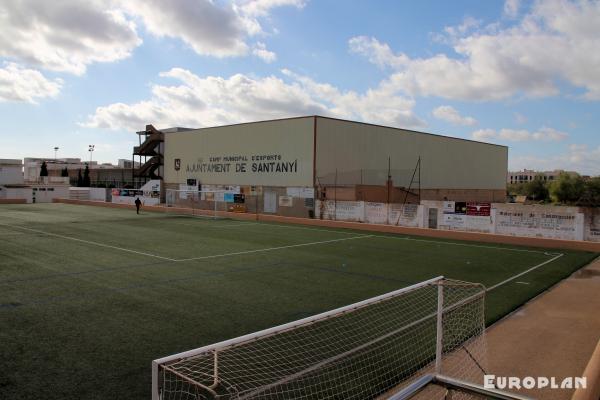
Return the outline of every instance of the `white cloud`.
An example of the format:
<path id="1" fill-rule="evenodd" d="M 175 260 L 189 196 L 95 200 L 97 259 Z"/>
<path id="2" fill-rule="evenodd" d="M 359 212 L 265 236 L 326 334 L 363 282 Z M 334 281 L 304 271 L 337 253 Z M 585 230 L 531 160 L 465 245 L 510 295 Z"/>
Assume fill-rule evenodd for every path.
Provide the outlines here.
<path id="1" fill-rule="evenodd" d="M 517 129 L 507 129 L 505 128 L 498 131 L 491 129 L 483 129 L 472 132 L 472 137 L 477 140 L 493 140 L 518 142 L 527 141 L 561 141 L 567 138 L 568 134 L 549 127 L 543 127 L 536 131 L 534 133 L 524 129 L 515 130 Z"/>
<path id="2" fill-rule="evenodd" d="M 534 156 L 523 156 L 511 157 L 509 161 L 509 168 L 512 170 L 530 169 L 543 170 L 551 170 L 560 169 L 574 171 L 584 174 L 595 175 L 600 175 L 600 163 L 597 162 L 600 158 L 600 146 L 593 148 L 583 144 L 572 144 L 566 148 L 564 152 L 555 156 L 544 157 Z"/>
<path id="3" fill-rule="evenodd" d="M 82 75 L 90 64 L 102 62 L 115 62 L 126 58 L 143 42 L 136 30 L 136 22 L 141 22 L 149 33 L 158 37 L 167 37 L 181 40 L 198 54 L 217 57 L 244 56 L 251 51 L 247 42 L 250 37 L 264 33 L 259 18 L 267 18 L 274 7 L 288 6 L 303 7 L 305 3 L 299 0 L 258 0 L 227 4 L 210 0 L 170 0 L 167 5 L 163 0 L 91 0 L 87 1 L 73 0 L 50 1 L 38 0 L 0 1 L 0 24 L 2 31 L 0 38 L 0 56 L 5 58 L 48 70 L 64 72 Z M 272 60 L 275 54 L 259 47 L 253 52 L 265 60 Z"/>
<path id="4" fill-rule="evenodd" d="M 297 8 L 303 8 L 306 4 L 306 0 L 249 0 L 245 1 L 238 1 L 238 9 L 244 14 L 255 17 L 262 17 L 267 16 L 272 8 L 284 6 L 293 6 Z"/>
<path id="5" fill-rule="evenodd" d="M 38 71 L 24 68 L 14 63 L 6 63 L 4 68 L 0 68 L 0 101 L 8 101 L 36 103 L 37 99 L 52 97 L 57 97 L 64 82 L 60 79 L 49 80 Z"/>
<path id="6" fill-rule="evenodd" d="M 386 67 L 399 68 L 403 67 L 411 60 L 404 54 L 395 55 L 387 43 L 380 43 L 377 39 L 364 36 L 357 36 L 359 37 L 354 37 L 349 40 L 349 47 L 351 52 L 367 57 L 370 62 L 377 65 L 382 68 Z"/>
<path id="7" fill-rule="evenodd" d="M 276 60 L 277 57 L 275 53 L 271 51 L 267 50 L 266 46 L 265 44 L 261 42 L 257 42 L 253 50 L 253 54 L 256 56 L 260 58 L 267 63 L 270 63 Z"/>
<path id="8" fill-rule="evenodd" d="M 128 14 L 138 16 L 142 20 L 147 31 L 159 37 L 168 37 L 180 39 L 191 47 L 197 54 L 221 57 L 246 55 L 248 47 L 244 40 L 251 30 L 247 22 L 230 6 L 221 6 L 209 0 L 170 0 L 167 7 L 163 0 L 128 0 L 122 2 Z"/>
<path id="9" fill-rule="evenodd" d="M 520 6 L 520 0 L 506 0 L 504 4 L 504 13 L 507 17 L 512 18 L 516 18 L 519 12 Z"/>
<path id="10" fill-rule="evenodd" d="M 489 141 L 496 138 L 497 134 L 495 130 L 491 129 L 482 129 L 475 131 L 472 133 L 472 137 L 474 140 L 485 141 Z"/>
<path id="11" fill-rule="evenodd" d="M 2 31 L 0 38 L 0 56 L 23 62 L 50 70 L 81 74 L 85 72 L 87 65 L 98 62 L 112 62 L 128 57 L 133 49 L 141 43 L 141 39 L 137 36 L 135 25 L 111 3 L 97 0 L 89 1 L 67 0 L 55 2 L 49 1 L 24 0 L 20 1 L 0 1 L 0 24 Z"/>
<path id="12" fill-rule="evenodd" d="M 362 55 L 378 66 L 387 66 L 396 70 L 388 79 L 397 89 L 412 95 L 435 96 L 452 99 L 471 100 L 498 100 L 521 94 L 532 97 L 551 96 L 559 93 L 559 82 L 566 82 L 585 90 L 584 97 L 591 100 L 600 100 L 600 36 L 597 31 L 600 18 L 600 2 L 570 2 L 566 0 L 550 0 L 535 3 L 528 14 L 512 27 L 502 28 L 497 23 L 469 32 L 474 23 L 454 29 L 446 28 L 455 56 L 440 54 L 424 58 L 411 58 L 402 53 L 394 53 L 388 45 L 375 39 L 362 36 L 350 39 L 349 46 L 351 51 Z"/>
<path id="13" fill-rule="evenodd" d="M 456 125 L 460 125 L 471 126 L 476 124 L 477 122 L 474 118 L 470 117 L 465 117 L 461 116 L 459 112 L 451 106 L 442 106 L 435 108 L 432 112 L 433 116 L 438 119 L 446 121 Z"/>
<path id="14" fill-rule="evenodd" d="M 569 136 L 567 133 L 555 130 L 556 129 L 546 127 L 542 127 L 537 131 L 531 134 L 534 140 L 553 141 L 561 141 L 565 139 Z"/>
<path id="15" fill-rule="evenodd" d="M 527 122 L 527 117 L 517 112 L 514 113 L 515 122 L 519 124 L 523 124 Z"/>
<path id="16" fill-rule="evenodd" d="M 136 131 L 149 122 L 161 127 L 172 126 L 200 127 L 303 115 L 317 114 L 384 124 L 407 128 L 420 127 L 425 124 L 413 114 L 414 101 L 397 96 L 380 87 L 361 94 L 350 91 L 342 91 L 331 85 L 316 82 L 309 78 L 295 74 L 287 70 L 282 71 L 289 82 L 275 76 L 252 78 L 242 74 L 237 74 L 227 78 L 209 76 L 201 77 L 185 69 L 175 68 L 161 74 L 162 77 L 172 79 L 178 82 L 175 86 L 153 84 L 151 99 L 131 104 L 117 103 L 99 107 L 81 126 Z"/>

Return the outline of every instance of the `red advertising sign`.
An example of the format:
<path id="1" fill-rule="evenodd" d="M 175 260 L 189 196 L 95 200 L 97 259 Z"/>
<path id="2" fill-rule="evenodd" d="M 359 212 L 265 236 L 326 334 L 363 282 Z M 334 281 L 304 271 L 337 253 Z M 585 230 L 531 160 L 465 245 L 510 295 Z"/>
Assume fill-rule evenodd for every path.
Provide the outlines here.
<path id="1" fill-rule="evenodd" d="M 471 202 L 467 203 L 467 209 L 466 214 L 468 215 L 479 216 L 490 216 L 491 208 L 491 203 L 482 203 Z"/>

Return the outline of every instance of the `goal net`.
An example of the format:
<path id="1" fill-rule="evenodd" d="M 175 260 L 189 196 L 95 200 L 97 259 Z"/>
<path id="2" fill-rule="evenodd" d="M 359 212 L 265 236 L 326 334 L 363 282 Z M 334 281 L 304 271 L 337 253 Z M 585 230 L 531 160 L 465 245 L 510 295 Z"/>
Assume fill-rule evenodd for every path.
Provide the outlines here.
<path id="1" fill-rule="evenodd" d="M 439 277 L 380 296 L 311 317 L 237 338 L 153 361 L 153 399 L 360 399 L 388 398 L 421 377 L 436 373 L 471 381 L 481 382 L 485 363 L 484 328 L 484 289 L 482 285 L 446 279 Z"/>
<path id="2" fill-rule="evenodd" d="M 166 213 L 182 215 L 205 216 L 207 217 L 218 218 L 221 211 L 227 211 L 228 197 L 233 197 L 233 193 L 226 191 L 208 191 L 186 190 L 166 189 Z"/>

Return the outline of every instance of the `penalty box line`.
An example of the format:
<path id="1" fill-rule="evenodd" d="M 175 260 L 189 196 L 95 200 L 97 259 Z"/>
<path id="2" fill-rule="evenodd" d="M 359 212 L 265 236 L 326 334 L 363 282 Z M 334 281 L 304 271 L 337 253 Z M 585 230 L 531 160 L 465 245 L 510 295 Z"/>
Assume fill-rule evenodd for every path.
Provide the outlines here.
<path id="1" fill-rule="evenodd" d="M 250 250 L 237 252 L 225 253 L 221 254 L 204 256 L 182 259 L 178 259 L 173 261 L 180 262 L 190 261 L 197 260 L 201 260 L 226 257 L 240 255 L 256 253 L 273 251 L 294 248 L 339 242 L 344 241 L 373 237 L 373 235 L 360 235 L 358 236 L 348 237 L 336 239 L 320 241 L 290 245 L 267 248 Z"/>
<path id="2" fill-rule="evenodd" d="M 64 235 L 57 234 L 35 229 L 5 224 L 0 223 L 0 225 L 5 226 L 16 229 L 20 229 L 49 236 L 78 242 L 108 248 L 131 253 L 155 258 L 167 261 L 178 261 L 175 259 L 161 256 L 149 253 L 139 251 L 116 246 L 106 244 L 98 242 L 76 238 Z"/>
<path id="3" fill-rule="evenodd" d="M 553 257 L 528 269 L 511 277 L 492 286 L 488 288 L 486 288 L 486 292 L 491 291 L 512 281 L 539 268 L 552 262 L 556 260 L 564 255 L 563 253 L 559 253 Z"/>

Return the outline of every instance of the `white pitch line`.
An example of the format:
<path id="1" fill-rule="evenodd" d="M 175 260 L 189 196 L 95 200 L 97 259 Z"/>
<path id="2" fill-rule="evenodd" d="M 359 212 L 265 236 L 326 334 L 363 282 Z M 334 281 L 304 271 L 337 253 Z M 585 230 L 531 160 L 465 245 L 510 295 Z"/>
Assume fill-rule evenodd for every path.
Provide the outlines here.
<path id="1" fill-rule="evenodd" d="M 122 251 L 146 256 L 160 259 L 168 261 L 177 261 L 174 259 L 160 256 L 152 254 L 111 245 L 106 244 L 87 240 L 80 239 L 68 236 L 57 234 L 52 233 L 25 227 L 9 225 L 0 223 L 0 225 L 18 229 L 21 229 L 50 236 L 79 242 L 118 250 Z"/>
<path id="2" fill-rule="evenodd" d="M 240 255 L 272 251 L 284 249 L 302 247 L 337 242 L 372 237 L 372 235 L 361 235 L 352 237 L 313 242 L 305 243 L 283 246 L 267 248 L 251 250 L 236 252 L 205 256 L 196 257 L 184 259 L 173 260 L 177 262 L 182 262 L 196 260 L 219 258 Z"/>
<path id="3" fill-rule="evenodd" d="M 562 255 L 562 253 L 550 253 L 545 251 L 537 250 L 521 249 L 509 247 L 505 247 L 491 246 L 462 243 L 439 241 L 423 239 L 418 239 L 407 237 L 386 236 L 380 235 L 371 235 L 372 237 L 393 239 L 402 240 L 419 241 L 417 242 L 433 243 L 449 245 L 469 247 L 481 248 L 501 250 L 521 252 L 538 253 L 550 256 L 554 256 L 558 254 Z"/>
<path id="4" fill-rule="evenodd" d="M 559 258 L 565 255 L 561 253 L 552 258 L 534 266 L 520 273 L 509 278 L 490 287 L 486 289 L 486 293 L 497 288 L 505 284 L 526 274 L 554 261 Z"/>

